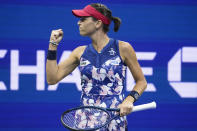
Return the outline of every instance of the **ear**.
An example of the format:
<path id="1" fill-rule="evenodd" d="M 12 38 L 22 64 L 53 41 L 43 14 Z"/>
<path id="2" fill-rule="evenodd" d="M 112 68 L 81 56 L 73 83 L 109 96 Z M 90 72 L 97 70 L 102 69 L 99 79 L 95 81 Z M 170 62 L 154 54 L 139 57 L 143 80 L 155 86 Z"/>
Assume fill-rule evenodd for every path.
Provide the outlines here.
<path id="1" fill-rule="evenodd" d="M 101 20 L 97 20 L 96 23 L 96 28 L 98 29 L 102 27 L 103 25 L 102 21 Z"/>

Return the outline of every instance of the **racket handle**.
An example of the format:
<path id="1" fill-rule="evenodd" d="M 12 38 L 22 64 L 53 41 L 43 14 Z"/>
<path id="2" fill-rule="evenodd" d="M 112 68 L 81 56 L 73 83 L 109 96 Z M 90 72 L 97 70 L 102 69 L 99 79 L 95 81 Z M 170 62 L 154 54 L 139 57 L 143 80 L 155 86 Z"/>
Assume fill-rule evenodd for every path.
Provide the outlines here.
<path id="1" fill-rule="evenodd" d="M 133 107 L 133 111 L 132 112 L 140 111 L 143 110 L 152 109 L 156 108 L 156 103 L 154 100 L 153 102 L 145 104 L 139 105 Z"/>

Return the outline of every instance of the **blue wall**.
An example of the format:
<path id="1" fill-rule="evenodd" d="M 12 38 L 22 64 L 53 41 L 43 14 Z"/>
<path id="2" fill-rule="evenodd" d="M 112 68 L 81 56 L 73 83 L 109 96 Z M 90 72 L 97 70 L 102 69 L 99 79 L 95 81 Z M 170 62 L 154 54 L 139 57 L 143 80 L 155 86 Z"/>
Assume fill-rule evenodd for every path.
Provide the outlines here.
<path id="1" fill-rule="evenodd" d="M 26 1 L 20 0 L 0 0 L 0 130 L 5 131 L 28 131 L 55 131 L 65 130 L 60 123 L 60 116 L 62 112 L 71 107 L 79 105 L 80 93 L 76 83 L 69 78 L 72 81 L 63 82 L 58 85 L 56 89 L 50 89 L 46 82 L 45 67 L 47 48 L 51 30 L 62 28 L 64 32 L 64 37 L 58 48 L 58 60 L 62 57 L 62 53 L 70 51 L 80 45 L 89 44 L 90 40 L 86 37 L 80 37 L 77 24 L 78 19 L 72 15 L 71 10 L 81 8 L 90 3 L 97 2 L 101 2 L 107 5 L 112 11 L 114 16 L 118 16 L 123 20 L 120 29 L 117 33 L 113 33 L 113 23 L 110 28 L 109 36 L 121 40 L 128 41 L 134 48 L 137 53 L 151 53 L 155 54 L 155 58 L 143 60 L 139 58 L 139 62 L 142 67 L 149 67 L 152 71 L 149 75 L 144 73 L 148 83 L 154 85 L 154 89 L 146 90 L 135 105 L 146 103 L 155 100 L 158 104 L 157 110 L 150 110 L 134 113 L 128 116 L 129 130 L 145 131 L 176 130 L 197 130 L 197 48 L 197 2 L 194 0 L 134 0 L 125 0 L 81 1 L 77 0 L 67 1 L 63 0 L 49 1 L 45 0 L 39 1 L 30 0 Z M 38 73 L 19 73 L 18 79 L 13 72 L 18 70 L 12 66 L 18 62 L 18 66 L 31 68 L 30 66 L 36 67 L 38 60 L 45 66 L 41 66 L 40 70 L 43 81 L 36 80 Z M 41 52 L 40 56 L 36 57 L 39 51 Z M 18 51 L 18 59 L 16 58 L 17 54 Z"/>

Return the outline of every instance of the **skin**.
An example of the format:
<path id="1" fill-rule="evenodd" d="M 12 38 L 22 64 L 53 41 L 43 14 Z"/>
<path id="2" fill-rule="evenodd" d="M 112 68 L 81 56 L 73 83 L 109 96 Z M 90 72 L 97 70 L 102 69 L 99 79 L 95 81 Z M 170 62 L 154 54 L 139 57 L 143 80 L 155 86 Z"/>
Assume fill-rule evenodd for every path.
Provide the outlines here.
<path id="1" fill-rule="evenodd" d="M 79 64 L 80 58 L 84 51 L 86 47 L 87 46 L 80 46 L 73 50 L 69 57 L 58 65 L 56 60 L 47 60 L 46 66 L 47 80 L 48 84 L 53 85 L 51 84 L 55 84 L 71 73 Z M 146 88 L 147 87 L 147 83 L 140 66 L 137 60 L 135 52 L 133 48 L 129 43 L 122 41 L 119 42 L 119 47 L 120 55 L 124 63 L 127 65 L 131 72 L 135 80 L 136 84 L 133 89 L 134 90 L 136 91 L 141 95 Z M 91 17 L 82 17 L 78 22 L 80 36 L 88 36 L 92 41 L 93 47 L 99 52 L 102 50 L 105 45 L 109 42 L 109 38 L 106 33 L 103 32 L 103 24 L 101 20 L 94 21 Z M 130 96 L 127 96 L 123 102 L 117 107 L 120 108 L 120 116 L 128 115 L 128 114 L 132 112 L 133 106 L 134 98 Z M 51 33 L 50 41 L 56 42 L 58 43 L 62 40 L 63 36 L 63 32 L 61 28 L 57 30 L 53 30 Z M 57 46 L 53 46 L 52 44 L 49 44 L 49 50 L 57 50 Z"/>

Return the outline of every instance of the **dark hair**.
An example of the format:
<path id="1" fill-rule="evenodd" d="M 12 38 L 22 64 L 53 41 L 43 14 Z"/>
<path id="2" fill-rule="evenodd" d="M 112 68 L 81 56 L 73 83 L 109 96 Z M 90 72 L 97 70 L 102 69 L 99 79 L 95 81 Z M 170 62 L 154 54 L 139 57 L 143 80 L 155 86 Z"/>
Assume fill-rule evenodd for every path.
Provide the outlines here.
<path id="1" fill-rule="evenodd" d="M 121 22 L 120 18 L 117 17 L 113 17 L 112 14 L 111 10 L 107 8 L 107 6 L 103 4 L 98 3 L 94 3 L 90 5 L 95 8 L 95 9 L 101 13 L 109 19 L 113 21 L 114 23 L 114 31 L 117 32 L 120 26 Z M 103 28 L 103 29 L 106 34 L 109 30 L 109 25 L 104 24 L 102 25 L 104 25 Z"/>

